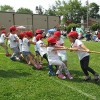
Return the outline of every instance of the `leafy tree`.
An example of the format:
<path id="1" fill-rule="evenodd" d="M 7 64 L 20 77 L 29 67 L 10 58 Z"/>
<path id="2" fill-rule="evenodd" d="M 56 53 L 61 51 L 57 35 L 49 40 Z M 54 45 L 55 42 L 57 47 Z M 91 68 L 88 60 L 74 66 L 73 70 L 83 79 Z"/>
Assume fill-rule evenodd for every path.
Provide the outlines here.
<path id="1" fill-rule="evenodd" d="M 98 16 L 99 9 L 99 5 L 98 5 L 95 3 L 90 3 L 89 8 L 90 13 L 90 17 L 95 18 L 99 17 Z"/>
<path id="2" fill-rule="evenodd" d="M 4 5 L 2 6 L 1 4 L 0 9 L 0 11 L 6 11 L 13 10 L 13 7 L 12 7 L 8 5 Z"/>
<path id="3" fill-rule="evenodd" d="M 96 31 L 98 29 L 100 29 L 100 24 L 93 24 L 90 28 L 91 30 Z"/>
<path id="4" fill-rule="evenodd" d="M 44 14 L 43 8 L 44 9 L 41 5 L 38 6 L 36 6 L 36 12 L 41 15 Z"/>
<path id="5" fill-rule="evenodd" d="M 24 13 L 33 14 L 33 11 L 27 8 L 22 8 L 22 7 L 18 9 L 17 12 L 18 13 Z"/>

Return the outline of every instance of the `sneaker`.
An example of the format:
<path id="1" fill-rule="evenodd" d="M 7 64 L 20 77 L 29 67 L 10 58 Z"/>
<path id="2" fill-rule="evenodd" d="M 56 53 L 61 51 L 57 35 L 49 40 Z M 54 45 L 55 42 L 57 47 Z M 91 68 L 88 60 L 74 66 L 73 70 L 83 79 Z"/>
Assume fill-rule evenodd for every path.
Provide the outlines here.
<path id="1" fill-rule="evenodd" d="M 67 78 L 71 80 L 74 78 L 70 75 L 72 74 L 67 74 Z"/>
<path id="2" fill-rule="evenodd" d="M 41 69 L 42 67 L 43 66 L 39 64 L 35 64 L 33 65 L 37 68 L 35 69 Z"/>
<path id="3" fill-rule="evenodd" d="M 58 78 L 62 79 L 66 79 L 66 77 L 62 74 L 58 74 Z"/>
<path id="4" fill-rule="evenodd" d="M 100 79 L 98 74 L 95 74 L 94 76 L 94 80 L 97 81 Z"/>
<path id="5" fill-rule="evenodd" d="M 54 72 L 50 71 L 48 73 L 49 76 L 55 76 L 56 74 Z"/>
<path id="6" fill-rule="evenodd" d="M 82 80 L 87 81 L 91 80 L 91 77 L 89 76 L 84 76 L 86 77 Z"/>
<path id="7" fill-rule="evenodd" d="M 7 53 L 9 54 L 6 54 L 7 57 L 11 56 L 11 54 Z"/>
<path id="8" fill-rule="evenodd" d="M 16 58 L 14 57 L 9 58 L 13 61 L 16 61 Z"/>

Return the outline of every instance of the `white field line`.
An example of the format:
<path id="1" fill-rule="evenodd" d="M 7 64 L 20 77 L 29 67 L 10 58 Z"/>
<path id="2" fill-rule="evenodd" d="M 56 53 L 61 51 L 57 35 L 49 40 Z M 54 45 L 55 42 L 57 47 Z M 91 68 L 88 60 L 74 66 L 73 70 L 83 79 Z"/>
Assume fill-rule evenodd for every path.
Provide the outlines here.
<path id="1" fill-rule="evenodd" d="M 62 82 L 59 81 L 52 78 L 51 79 L 57 83 L 63 85 L 61 86 L 67 87 L 73 90 L 74 91 L 75 91 L 89 98 L 93 100 L 96 100 L 96 96 L 93 96 L 78 89 L 71 86 L 67 84 L 67 85 Z"/>

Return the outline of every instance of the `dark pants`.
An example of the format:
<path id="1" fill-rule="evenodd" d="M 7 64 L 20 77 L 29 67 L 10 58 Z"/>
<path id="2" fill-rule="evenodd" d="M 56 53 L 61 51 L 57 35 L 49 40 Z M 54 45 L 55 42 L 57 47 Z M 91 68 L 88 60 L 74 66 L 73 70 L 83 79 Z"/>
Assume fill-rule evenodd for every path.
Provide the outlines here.
<path id="1" fill-rule="evenodd" d="M 48 59 L 46 53 L 45 55 L 44 53 L 43 58 L 45 58 L 48 63 Z"/>
<path id="2" fill-rule="evenodd" d="M 92 73 L 94 76 L 96 72 L 91 68 L 89 66 L 89 56 L 87 56 L 83 58 L 80 62 L 81 67 L 85 75 L 88 76 L 89 75 L 88 71 Z"/>

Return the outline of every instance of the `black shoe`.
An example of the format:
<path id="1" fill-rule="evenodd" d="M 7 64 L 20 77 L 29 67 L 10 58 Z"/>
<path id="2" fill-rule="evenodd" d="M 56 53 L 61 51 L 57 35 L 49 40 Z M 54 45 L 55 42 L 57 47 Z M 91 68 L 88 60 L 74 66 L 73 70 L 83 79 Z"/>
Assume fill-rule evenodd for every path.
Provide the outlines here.
<path id="1" fill-rule="evenodd" d="M 91 80 L 91 77 L 90 76 L 86 76 L 83 80 L 83 81 L 87 81 Z"/>
<path id="2" fill-rule="evenodd" d="M 100 77 L 99 79 L 99 74 L 95 74 L 94 76 L 94 80 L 97 81 L 99 81 Z"/>

